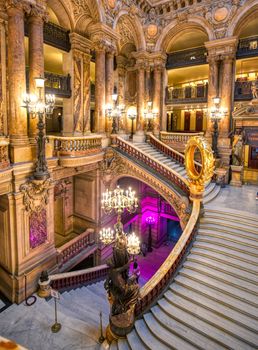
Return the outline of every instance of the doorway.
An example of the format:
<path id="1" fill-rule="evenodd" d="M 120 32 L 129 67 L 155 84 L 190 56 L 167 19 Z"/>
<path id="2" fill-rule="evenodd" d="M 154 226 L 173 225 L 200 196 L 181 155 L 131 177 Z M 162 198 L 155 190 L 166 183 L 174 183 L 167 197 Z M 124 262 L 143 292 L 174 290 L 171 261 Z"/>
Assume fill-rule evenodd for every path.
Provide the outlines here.
<path id="1" fill-rule="evenodd" d="M 191 116 L 190 112 L 185 112 L 184 115 L 184 131 L 190 131 L 190 116 Z"/>
<path id="2" fill-rule="evenodd" d="M 203 111 L 196 111 L 196 131 L 200 132 L 203 131 Z"/>

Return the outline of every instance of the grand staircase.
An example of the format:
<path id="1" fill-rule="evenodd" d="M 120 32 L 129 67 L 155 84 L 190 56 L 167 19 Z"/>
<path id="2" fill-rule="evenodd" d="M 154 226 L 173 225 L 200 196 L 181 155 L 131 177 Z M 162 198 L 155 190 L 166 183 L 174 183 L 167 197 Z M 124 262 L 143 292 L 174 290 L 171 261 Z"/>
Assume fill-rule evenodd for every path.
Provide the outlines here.
<path id="1" fill-rule="evenodd" d="M 161 151 L 154 146 L 146 142 L 141 142 L 143 143 L 134 143 L 134 146 L 140 150 L 146 153 L 153 158 L 158 161 L 172 169 L 178 173 L 185 178 L 187 178 L 186 170 L 185 169 L 184 165 L 181 164 L 177 162 L 170 157 L 166 155 Z M 220 190 L 220 186 L 216 185 L 213 181 L 205 188 L 203 203 L 206 204 L 210 202 L 219 194 Z"/>

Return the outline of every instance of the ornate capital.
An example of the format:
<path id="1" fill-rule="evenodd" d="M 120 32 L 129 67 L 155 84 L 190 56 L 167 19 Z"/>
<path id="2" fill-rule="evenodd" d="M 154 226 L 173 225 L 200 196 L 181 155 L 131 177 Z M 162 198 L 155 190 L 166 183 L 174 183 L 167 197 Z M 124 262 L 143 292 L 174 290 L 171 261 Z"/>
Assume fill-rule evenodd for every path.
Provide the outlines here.
<path id="1" fill-rule="evenodd" d="M 33 5 L 35 6 L 32 6 L 30 11 L 30 15 L 32 18 L 35 17 L 40 19 L 44 21 L 44 22 L 48 22 L 49 17 L 45 7 L 37 5 Z"/>
<path id="2" fill-rule="evenodd" d="M 73 32 L 68 36 L 70 37 L 71 47 L 73 49 L 80 51 L 89 55 L 92 47 L 92 42 L 88 39 L 78 34 L 78 33 Z"/>
<path id="3" fill-rule="evenodd" d="M 21 12 L 30 13 L 31 9 L 31 6 L 29 2 L 25 0 L 7 0 L 6 3 L 6 7 L 9 16 L 12 15 L 10 11 L 14 9 L 15 9 Z"/>
<path id="4" fill-rule="evenodd" d="M 49 198 L 49 190 L 51 183 L 51 181 L 52 180 L 48 179 L 44 181 L 38 180 L 33 180 L 29 181 L 21 186 L 20 189 L 21 191 L 24 195 L 24 203 L 26 211 L 31 212 L 29 213 L 35 212 L 39 213 L 48 204 Z"/>

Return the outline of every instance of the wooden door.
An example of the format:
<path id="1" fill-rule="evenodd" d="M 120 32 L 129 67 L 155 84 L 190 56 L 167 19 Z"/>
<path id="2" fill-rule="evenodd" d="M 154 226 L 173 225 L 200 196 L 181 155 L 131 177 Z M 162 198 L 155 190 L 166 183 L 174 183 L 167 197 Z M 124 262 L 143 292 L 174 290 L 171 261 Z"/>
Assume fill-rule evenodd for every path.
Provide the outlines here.
<path id="1" fill-rule="evenodd" d="M 196 111 L 196 131 L 200 132 L 201 131 L 203 130 L 203 111 Z"/>
<path id="2" fill-rule="evenodd" d="M 190 112 L 185 112 L 184 117 L 184 131 L 190 131 L 190 116 L 191 116 Z"/>
<path id="3" fill-rule="evenodd" d="M 250 146 L 249 149 L 249 160 L 248 167 L 254 169 L 258 169 L 258 147 L 254 147 Z"/>

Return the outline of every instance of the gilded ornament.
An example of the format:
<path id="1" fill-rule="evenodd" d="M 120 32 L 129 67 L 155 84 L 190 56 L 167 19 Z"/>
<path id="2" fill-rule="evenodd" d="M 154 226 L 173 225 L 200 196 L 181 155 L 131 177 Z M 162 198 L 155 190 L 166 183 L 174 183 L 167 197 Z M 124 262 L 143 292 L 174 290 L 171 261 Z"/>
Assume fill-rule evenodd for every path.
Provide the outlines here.
<path id="1" fill-rule="evenodd" d="M 158 28 L 156 24 L 150 24 L 147 28 L 147 33 L 150 38 L 154 38 L 157 34 L 158 32 Z"/>
<path id="2" fill-rule="evenodd" d="M 111 9 L 114 9 L 116 5 L 116 0 L 108 0 L 108 4 Z"/>
<path id="3" fill-rule="evenodd" d="M 221 22 L 225 20 L 227 17 L 229 13 L 229 10 L 225 7 L 220 8 L 216 9 L 213 16 L 214 18 L 217 22 Z"/>
<path id="4" fill-rule="evenodd" d="M 51 179 L 48 179 L 44 181 L 40 180 L 32 180 L 22 185 L 21 185 L 20 189 L 21 191 L 24 195 L 24 201 L 25 209 L 29 212 L 35 212 L 40 213 L 42 209 L 44 209 L 47 204 L 48 204 L 49 198 L 49 190 L 51 183 Z"/>

